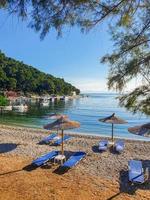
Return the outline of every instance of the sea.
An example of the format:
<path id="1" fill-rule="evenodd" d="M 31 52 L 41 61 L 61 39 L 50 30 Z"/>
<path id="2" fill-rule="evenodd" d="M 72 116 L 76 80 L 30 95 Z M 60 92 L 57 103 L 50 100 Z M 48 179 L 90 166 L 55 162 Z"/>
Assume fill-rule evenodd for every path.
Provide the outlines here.
<path id="1" fill-rule="evenodd" d="M 60 113 L 67 114 L 71 120 L 79 121 L 81 125 L 80 128 L 76 129 L 69 130 L 69 132 L 73 132 L 78 134 L 102 136 L 107 137 L 111 136 L 111 124 L 102 123 L 102 122 L 97 121 L 101 118 L 106 117 L 114 113 L 119 117 L 127 121 L 127 124 L 118 124 L 114 125 L 114 137 L 118 138 L 122 138 L 134 140 L 150 140 L 150 138 L 135 135 L 128 132 L 128 128 L 133 126 L 140 125 L 145 123 L 150 122 L 150 117 L 143 114 L 139 113 L 134 114 L 128 111 L 124 108 L 119 106 L 118 99 L 117 100 L 118 94 L 110 93 L 91 93 L 83 95 L 85 96 L 77 99 L 63 101 L 51 102 L 48 107 L 43 107 L 37 104 L 33 104 L 29 105 L 28 111 L 24 113 L 20 113 L 15 111 L 11 111 L 4 113 L 0 116 L 0 123 L 4 124 L 13 125 L 36 128 L 40 128 L 42 129 L 45 124 L 53 122 L 47 116 L 52 113 Z"/>

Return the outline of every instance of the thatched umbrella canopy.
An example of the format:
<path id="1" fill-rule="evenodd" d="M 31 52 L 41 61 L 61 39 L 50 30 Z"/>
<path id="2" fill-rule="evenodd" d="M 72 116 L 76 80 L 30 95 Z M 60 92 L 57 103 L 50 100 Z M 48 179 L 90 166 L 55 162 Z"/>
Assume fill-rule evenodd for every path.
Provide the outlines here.
<path id="1" fill-rule="evenodd" d="M 112 143 L 113 141 L 114 134 L 113 127 L 114 129 L 114 124 L 124 124 L 128 122 L 116 116 L 115 117 L 115 113 L 112 114 L 112 115 L 105 118 L 99 119 L 100 122 L 108 123 L 112 124 L 112 134 L 111 139 L 112 137 Z"/>
<path id="2" fill-rule="evenodd" d="M 64 118 L 68 118 L 68 116 L 64 114 L 60 114 L 54 113 L 51 114 L 45 117 L 49 119 L 55 120 L 59 119 L 63 117 Z M 57 133 L 58 135 L 58 130 L 60 129 L 57 129 Z"/>
<path id="3" fill-rule="evenodd" d="M 68 118 L 68 116 L 64 114 L 61 114 L 53 113 L 49 115 L 48 114 L 47 118 L 52 119 L 60 119 L 61 117 L 66 118 Z"/>
<path id="4" fill-rule="evenodd" d="M 150 123 L 145 123 L 147 124 L 144 124 L 140 126 L 136 126 L 128 128 L 128 131 L 134 134 L 141 136 L 150 137 Z"/>
<path id="5" fill-rule="evenodd" d="M 44 128 L 50 130 L 61 130 L 62 132 L 62 145 L 61 152 L 62 150 L 62 155 L 64 154 L 63 145 L 64 130 L 72 129 L 80 127 L 80 123 L 75 121 L 72 121 L 65 117 L 62 117 L 58 119 L 52 123 L 45 125 Z"/>

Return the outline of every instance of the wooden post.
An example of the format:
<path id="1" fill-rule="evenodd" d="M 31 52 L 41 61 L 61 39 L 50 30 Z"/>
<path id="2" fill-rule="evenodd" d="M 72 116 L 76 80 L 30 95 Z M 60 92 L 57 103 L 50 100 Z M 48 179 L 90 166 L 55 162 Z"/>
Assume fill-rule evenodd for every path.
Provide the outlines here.
<path id="1" fill-rule="evenodd" d="M 63 136 L 64 138 L 63 134 L 64 136 L 63 131 L 62 129 L 62 147 L 61 152 L 62 150 L 62 155 L 64 155 L 64 151 L 63 146 L 64 145 L 63 142 Z"/>
<path id="2" fill-rule="evenodd" d="M 113 132 L 114 124 L 112 122 L 112 143 L 114 138 L 113 137 Z"/>

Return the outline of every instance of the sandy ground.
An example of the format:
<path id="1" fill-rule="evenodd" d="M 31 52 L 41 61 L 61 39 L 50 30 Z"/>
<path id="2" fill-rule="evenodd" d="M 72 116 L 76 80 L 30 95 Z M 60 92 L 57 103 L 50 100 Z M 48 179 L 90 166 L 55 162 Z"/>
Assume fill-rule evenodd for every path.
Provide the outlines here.
<path id="1" fill-rule="evenodd" d="M 29 200 L 46 200 L 50 199 L 59 200 L 89 200 L 93 199 L 100 200 L 109 200 L 113 199 L 117 200 L 126 199 L 136 199 L 143 200 L 150 199 L 150 176 L 144 185 L 131 185 L 128 181 L 128 172 L 127 165 L 129 159 L 141 159 L 145 168 L 150 170 L 150 156 L 149 152 L 150 148 L 150 143 L 144 142 L 132 142 L 126 141 L 125 151 L 121 154 L 117 154 L 110 148 L 107 152 L 101 153 L 97 150 L 97 145 L 100 139 L 96 137 L 86 137 L 78 136 L 69 141 L 65 145 L 65 152 L 68 157 L 74 152 L 80 150 L 84 150 L 88 155 L 75 167 L 65 173 L 59 169 L 59 166 L 52 163 L 36 169 L 30 165 L 33 159 L 44 153 L 45 153 L 54 149 L 60 149 L 60 147 L 56 147 L 52 145 L 39 145 L 38 142 L 48 133 L 41 130 L 21 128 L 2 126 L 1 124 L 0 129 L 0 199 L 5 200 L 20 200 L 24 199 Z"/>

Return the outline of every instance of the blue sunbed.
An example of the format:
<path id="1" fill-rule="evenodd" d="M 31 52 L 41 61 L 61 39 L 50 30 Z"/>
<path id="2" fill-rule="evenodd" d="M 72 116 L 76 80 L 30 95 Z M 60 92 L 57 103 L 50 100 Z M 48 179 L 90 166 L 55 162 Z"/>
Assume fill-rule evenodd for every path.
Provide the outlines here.
<path id="1" fill-rule="evenodd" d="M 49 135 L 41 140 L 40 143 L 48 143 L 54 139 L 57 135 L 56 133 L 53 133 Z"/>
<path id="2" fill-rule="evenodd" d="M 62 167 L 69 168 L 70 168 L 74 166 L 84 157 L 85 157 L 86 153 L 84 152 L 77 152 L 69 158 L 62 166 Z"/>
<path id="3" fill-rule="evenodd" d="M 63 137 L 63 141 L 65 142 L 73 137 L 66 135 Z M 60 145 L 62 142 L 62 138 L 59 139 L 54 142 L 54 145 Z"/>
<path id="4" fill-rule="evenodd" d="M 58 151 L 52 151 L 48 153 L 41 156 L 35 160 L 33 161 L 32 162 L 33 165 L 40 166 L 44 164 L 55 157 L 56 156 L 58 155 Z"/>
<path id="5" fill-rule="evenodd" d="M 143 171 L 142 162 L 138 160 L 130 160 L 128 164 L 129 170 L 129 181 L 131 181 L 133 183 L 144 183 L 144 176 Z"/>
<path id="6" fill-rule="evenodd" d="M 124 141 L 122 140 L 117 140 L 114 145 L 116 151 L 120 153 L 124 150 Z"/>
<path id="7" fill-rule="evenodd" d="M 103 140 L 99 142 L 99 150 L 102 151 L 106 151 L 108 147 L 108 140 Z"/>

